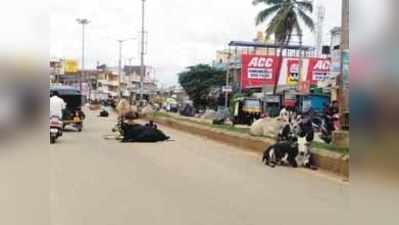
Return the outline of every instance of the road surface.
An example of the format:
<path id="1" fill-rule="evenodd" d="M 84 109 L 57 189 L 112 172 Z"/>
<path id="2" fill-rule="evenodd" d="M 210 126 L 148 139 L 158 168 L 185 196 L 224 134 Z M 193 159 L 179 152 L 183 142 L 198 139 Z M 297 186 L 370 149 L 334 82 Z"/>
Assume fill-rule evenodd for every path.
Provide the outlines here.
<path id="1" fill-rule="evenodd" d="M 196 136 L 170 129 L 161 127 L 174 141 L 162 143 L 148 144 L 131 143 L 125 144 L 112 140 L 105 140 L 104 135 L 111 134 L 111 128 L 114 123 L 114 118 L 99 118 L 89 112 L 83 133 L 69 132 L 64 134 L 57 144 L 50 147 L 50 189 L 51 223 L 57 225 L 224 225 L 275 225 L 301 224 L 334 225 L 344 224 L 348 207 L 348 185 L 336 179 L 321 174 L 300 169 L 286 168 L 268 168 L 261 164 L 258 155 Z"/>

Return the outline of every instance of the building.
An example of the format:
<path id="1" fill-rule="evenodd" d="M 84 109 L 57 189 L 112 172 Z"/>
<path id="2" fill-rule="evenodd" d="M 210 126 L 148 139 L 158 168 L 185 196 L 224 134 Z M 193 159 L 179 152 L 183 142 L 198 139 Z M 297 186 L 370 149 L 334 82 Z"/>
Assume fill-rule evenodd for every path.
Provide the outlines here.
<path id="1" fill-rule="evenodd" d="M 60 76 L 64 74 L 64 69 L 63 60 L 61 59 L 52 59 L 54 60 L 50 60 L 49 65 L 50 84 L 59 83 Z"/>
<path id="2" fill-rule="evenodd" d="M 127 90 L 130 94 L 130 96 L 134 99 L 139 99 L 140 95 L 141 71 L 141 66 L 126 66 L 123 68 L 123 72 L 125 75 L 125 77 L 127 85 Z M 157 85 L 157 81 L 155 78 L 155 70 L 154 68 L 149 66 L 145 66 L 145 75 L 143 81 L 143 94 L 144 98 L 148 100 L 149 99 L 153 96 L 157 94 L 158 89 Z"/>
<path id="3" fill-rule="evenodd" d="M 98 70 L 100 71 L 96 81 L 96 87 L 97 95 L 102 96 L 111 96 L 116 97 L 120 95 L 125 96 L 130 96 L 130 93 L 128 91 L 128 82 L 129 82 L 128 78 L 124 72 L 125 71 L 121 71 L 121 76 L 120 78 L 119 72 L 119 68 L 117 67 L 107 67 L 104 65 L 100 66 L 98 66 Z"/>
<path id="4" fill-rule="evenodd" d="M 244 85 L 242 73 L 247 73 L 241 69 L 243 69 L 243 58 L 272 58 L 278 56 L 277 53 L 281 46 L 275 44 L 271 44 L 266 41 L 261 41 L 255 38 L 255 41 L 233 41 L 229 43 L 230 48 L 228 50 L 218 51 L 213 66 L 223 70 L 227 70 L 230 76 L 229 85 L 232 86 L 233 92 L 245 91 L 249 89 L 253 92 L 268 92 L 273 90 L 274 84 L 270 82 L 259 85 L 261 78 L 248 78 L 248 80 L 259 80 L 254 83 L 249 85 Z M 294 45 L 290 45 L 285 48 L 283 52 L 283 62 L 281 65 L 281 71 L 278 67 L 277 59 L 273 59 L 273 67 L 266 70 L 272 70 L 274 75 L 279 72 L 278 77 L 278 91 L 282 91 L 296 88 L 295 84 L 306 79 L 308 74 L 307 69 L 311 58 L 315 58 L 315 48 L 310 46 Z M 298 72 L 289 72 L 295 70 L 294 66 L 299 67 L 299 59 L 302 52 L 303 57 L 302 72 L 303 76 L 299 80 L 298 76 Z M 259 69 L 263 71 L 262 73 L 266 71 L 263 67 Z M 248 67 L 248 61 L 244 64 Z M 290 66 L 291 70 L 288 69 Z"/>
<path id="5" fill-rule="evenodd" d="M 80 80 L 82 83 L 82 95 L 88 96 L 92 94 L 92 91 L 96 89 L 97 80 L 100 72 L 98 69 L 88 69 L 83 71 L 78 69 L 78 65 L 77 60 L 71 59 L 52 59 L 49 63 L 49 70 L 50 84 L 56 84 L 56 83 L 75 87 L 80 88 Z"/>
<path id="6" fill-rule="evenodd" d="M 115 97 L 119 96 L 119 75 L 109 70 L 105 70 L 100 72 L 97 81 L 97 86 L 96 91 L 98 95 L 108 96 L 112 96 Z"/>

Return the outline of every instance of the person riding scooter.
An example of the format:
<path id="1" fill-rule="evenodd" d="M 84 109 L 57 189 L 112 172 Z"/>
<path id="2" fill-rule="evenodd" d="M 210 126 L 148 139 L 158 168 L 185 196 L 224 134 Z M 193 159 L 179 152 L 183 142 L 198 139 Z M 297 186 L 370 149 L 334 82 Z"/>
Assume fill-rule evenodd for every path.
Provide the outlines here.
<path id="1" fill-rule="evenodd" d="M 62 115 L 63 117 L 62 111 L 66 108 L 66 104 L 62 98 L 58 97 L 57 93 L 53 93 L 50 99 L 50 116 L 49 114 L 50 122 L 50 144 L 54 144 L 57 138 L 61 136 L 62 136 L 63 125 L 62 120 Z"/>
<path id="2" fill-rule="evenodd" d="M 61 98 L 59 97 L 57 92 L 55 92 L 50 94 L 50 115 L 48 116 L 52 117 L 55 116 L 60 118 L 60 120 L 63 116 L 63 111 L 66 107 L 66 105 L 65 101 Z"/>

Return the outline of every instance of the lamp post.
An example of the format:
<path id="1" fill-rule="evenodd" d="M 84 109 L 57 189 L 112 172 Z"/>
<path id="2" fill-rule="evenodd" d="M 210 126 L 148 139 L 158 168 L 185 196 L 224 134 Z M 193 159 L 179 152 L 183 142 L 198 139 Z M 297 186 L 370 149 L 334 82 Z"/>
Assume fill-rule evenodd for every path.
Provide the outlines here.
<path id="1" fill-rule="evenodd" d="M 79 76 L 79 90 L 82 91 L 82 73 L 84 72 L 85 68 L 85 25 L 87 25 L 91 22 L 87 19 L 83 18 L 79 18 L 75 20 L 82 25 L 82 50 L 81 67 L 81 72 Z M 89 97 L 90 99 L 90 96 Z"/>
<path id="2" fill-rule="evenodd" d="M 228 49 L 227 58 L 226 75 L 226 79 L 225 77 L 226 81 L 225 88 L 227 90 L 223 90 L 225 91 L 225 108 L 227 111 L 229 100 L 229 93 L 227 89 L 229 88 L 229 81 L 230 71 L 231 67 L 230 69 L 231 59 L 231 53 L 230 46 Z"/>
<path id="3" fill-rule="evenodd" d="M 145 0 L 142 0 L 142 15 L 141 40 L 141 50 L 140 57 L 141 61 L 140 70 L 140 101 L 142 101 L 143 100 L 144 84 L 145 71 L 144 58 L 145 51 L 144 47 L 145 39 L 144 34 L 145 36 Z"/>

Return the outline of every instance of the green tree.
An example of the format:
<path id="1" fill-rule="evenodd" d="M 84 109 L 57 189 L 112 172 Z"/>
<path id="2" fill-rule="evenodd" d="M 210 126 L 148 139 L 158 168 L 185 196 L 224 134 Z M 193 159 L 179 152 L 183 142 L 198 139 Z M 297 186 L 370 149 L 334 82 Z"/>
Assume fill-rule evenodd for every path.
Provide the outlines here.
<path id="1" fill-rule="evenodd" d="M 313 5 L 312 1 L 306 0 L 253 0 L 253 4 L 256 5 L 262 3 L 267 5 L 267 7 L 259 12 L 256 18 L 256 25 L 262 24 L 269 19 L 266 29 L 266 38 L 269 38 L 272 34 L 274 36 L 276 44 L 280 45 L 280 59 L 282 59 L 282 54 L 284 47 L 290 43 L 293 34 L 295 31 L 300 38 L 300 43 L 302 43 L 302 39 L 303 31 L 301 26 L 301 22 L 312 31 L 314 30 L 314 24 L 313 19 L 309 16 L 313 11 Z M 277 77 L 273 93 L 276 93 L 278 81 L 278 76 Z M 278 75 L 279 75 L 280 73 L 282 60 L 280 60 L 279 71 Z"/>
<path id="2" fill-rule="evenodd" d="M 203 64 L 187 67 L 187 70 L 178 74 L 178 80 L 180 84 L 185 91 L 193 102 L 195 108 L 205 108 L 208 104 L 208 97 L 210 92 L 212 88 L 217 87 L 222 87 L 225 83 L 225 72 L 213 68 L 208 65 Z"/>

